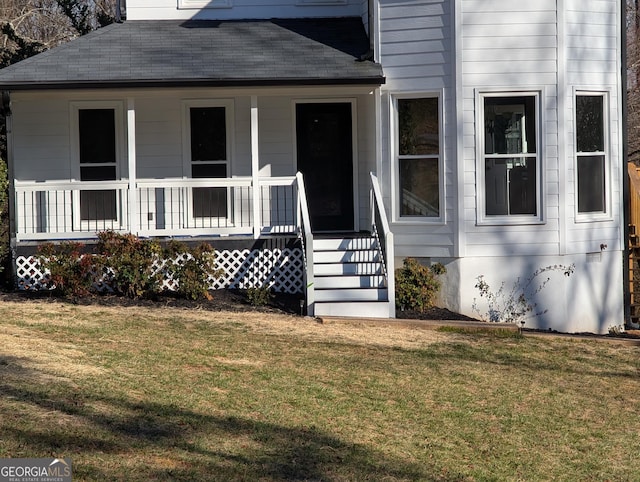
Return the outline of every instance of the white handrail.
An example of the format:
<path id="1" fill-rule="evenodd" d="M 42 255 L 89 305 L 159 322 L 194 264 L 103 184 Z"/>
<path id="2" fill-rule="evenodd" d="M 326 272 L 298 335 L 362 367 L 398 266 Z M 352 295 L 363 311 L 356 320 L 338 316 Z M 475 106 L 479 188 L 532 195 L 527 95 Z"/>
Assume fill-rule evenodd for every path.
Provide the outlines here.
<path id="1" fill-rule="evenodd" d="M 111 180 L 109 181 L 46 181 L 42 182 L 32 181 L 15 181 L 14 184 L 16 192 L 34 192 L 54 190 L 80 191 L 101 190 L 106 190 L 128 188 L 128 180 L 121 181 Z"/>
<path id="2" fill-rule="evenodd" d="M 236 198 L 241 195 L 243 200 L 250 201 L 249 191 L 254 184 L 254 178 L 246 176 L 228 178 L 187 178 L 137 179 L 135 184 L 138 192 L 145 192 L 135 206 L 123 202 L 121 223 L 117 229 L 131 232 L 132 222 L 140 217 L 143 202 L 154 202 L 149 211 L 155 220 L 156 215 L 173 216 L 169 224 L 156 228 L 151 217 L 148 224 L 141 220 L 142 225 L 136 225 L 135 233 L 148 236 L 165 235 L 213 235 L 246 234 L 248 223 L 253 223 L 255 236 L 255 226 L 261 226 L 260 232 L 291 233 L 295 228 L 296 206 L 295 191 L 298 180 L 296 176 L 258 177 L 257 184 L 260 189 L 284 188 L 288 194 L 277 194 L 286 197 L 278 209 L 275 220 L 270 210 L 261 208 L 252 215 L 247 215 L 238 222 L 230 220 L 221 224 L 219 219 L 211 224 L 204 223 L 177 227 L 171 223 L 182 223 L 189 212 L 188 197 L 176 198 L 176 204 L 168 208 L 180 210 L 172 212 L 166 211 L 156 212 L 156 194 L 152 190 L 179 191 L 184 195 L 194 188 L 213 188 L 237 190 L 229 211 L 235 216 L 244 216 L 239 211 L 245 208 Z M 79 200 L 78 193 L 86 191 L 117 191 L 126 195 L 130 185 L 128 179 L 103 181 L 53 180 L 47 181 L 15 180 L 16 207 L 21 224 L 17 234 L 20 240 L 58 236 L 60 238 L 86 237 L 92 235 L 92 230 L 83 228 L 72 218 Z M 43 222 L 47 223 L 45 228 L 35 226 Z M 53 230 L 48 230 L 51 223 L 57 224 Z M 46 197 L 33 197 L 46 192 Z M 308 226 L 308 208 L 305 226 Z M 260 219 L 271 214 L 272 218 Z M 47 232 L 35 232 L 43 228 Z M 280 213 L 283 209 L 287 210 L 286 214 Z"/>
<path id="3" fill-rule="evenodd" d="M 178 188 L 185 187 L 189 188 L 196 187 L 249 187 L 253 184 L 251 177 L 233 177 L 231 178 L 175 178 L 153 179 L 138 179 L 135 184 L 140 188 Z M 16 180 L 14 184 L 17 191 L 29 192 L 49 190 L 89 190 L 120 189 L 128 186 L 128 180 L 92 181 L 26 181 Z M 296 176 L 283 176 L 279 177 L 264 177 L 259 179 L 259 186 L 292 186 L 296 181 Z"/>
<path id="4" fill-rule="evenodd" d="M 298 189 L 298 193 L 300 213 L 302 220 L 303 235 L 306 242 L 304 246 L 307 264 L 306 269 L 306 281 L 305 285 L 306 293 L 307 315 L 314 316 L 315 308 L 314 281 L 313 241 L 313 235 L 311 230 L 311 226 L 305 186 L 302 173 L 296 172 L 296 178 Z"/>
<path id="5" fill-rule="evenodd" d="M 264 186 L 293 186 L 296 182 L 296 176 L 282 176 L 278 177 L 260 177 L 258 180 L 259 185 Z"/>
<path id="6" fill-rule="evenodd" d="M 137 186 L 140 188 L 181 188 L 204 187 L 249 187 L 253 184 L 251 178 L 247 177 L 241 177 L 235 178 L 177 178 L 155 179 L 137 179 Z"/>
<path id="7" fill-rule="evenodd" d="M 383 261 L 386 265 L 387 286 L 389 301 L 389 314 L 390 318 L 395 318 L 395 273 L 394 236 L 391 230 L 384 206 L 382 195 L 379 182 L 374 173 L 370 172 L 372 187 L 372 224 L 375 228 L 376 217 L 375 214 L 377 211 L 379 217 L 384 241 L 380 240 L 384 245 L 384 254 L 386 255 Z"/>

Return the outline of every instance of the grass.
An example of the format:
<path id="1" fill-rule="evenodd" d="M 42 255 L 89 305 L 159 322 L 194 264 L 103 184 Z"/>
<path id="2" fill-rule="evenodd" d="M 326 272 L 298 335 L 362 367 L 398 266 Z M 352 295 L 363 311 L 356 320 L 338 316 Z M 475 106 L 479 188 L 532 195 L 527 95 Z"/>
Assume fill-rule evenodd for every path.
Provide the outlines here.
<path id="1" fill-rule="evenodd" d="M 208 313 L 194 310 L 91 307 L 42 302 L 4 302 L 0 310 L 0 457 L 71 457 L 75 480 L 264 480 L 437 480 L 634 480 L 640 472 L 640 422 L 637 411 L 640 388 L 638 347 L 589 341 L 532 338 L 480 332 L 418 330 L 352 325 L 321 325 L 305 319 L 267 314 Z"/>

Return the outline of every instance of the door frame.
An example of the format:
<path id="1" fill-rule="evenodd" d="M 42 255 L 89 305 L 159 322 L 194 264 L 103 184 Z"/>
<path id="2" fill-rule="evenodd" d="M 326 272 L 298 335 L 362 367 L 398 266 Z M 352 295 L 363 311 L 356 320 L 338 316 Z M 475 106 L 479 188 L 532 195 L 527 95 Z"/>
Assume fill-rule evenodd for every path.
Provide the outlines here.
<path id="1" fill-rule="evenodd" d="M 359 162 L 358 158 L 357 101 L 356 97 L 330 97 L 326 98 L 298 98 L 292 99 L 292 130 L 294 166 L 294 170 L 298 173 L 297 142 L 297 112 L 296 105 L 301 104 L 342 103 L 351 105 L 351 123 L 352 151 L 353 186 L 352 187 L 353 198 L 354 220 L 353 232 L 358 232 L 360 229 L 360 218 L 359 213 L 360 209 L 358 186 L 358 168 Z M 322 233 L 341 232 L 339 231 L 320 231 Z"/>
<path id="2" fill-rule="evenodd" d="M 225 161 L 227 174 L 225 180 L 233 177 L 235 154 L 235 138 L 236 134 L 235 123 L 235 99 L 223 98 L 187 98 L 181 100 L 182 157 L 182 167 L 183 179 L 190 180 L 198 179 L 192 176 L 192 169 L 191 122 L 190 113 L 192 108 L 225 108 L 226 157 Z M 202 229 L 205 225 L 204 219 L 194 216 L 193 201 L 193 189 L 188 187 L 182 208 L 186 217 L 184 222 L 188 222 L 191 226 Z M 229 226 L 235 226 L 236 209 L 231 189 L 227 189 L 226 195 L 227 209 L 226 217 L 211 217 L 209 221 L 216 220 L 219 224 L 222 222 Z"/>

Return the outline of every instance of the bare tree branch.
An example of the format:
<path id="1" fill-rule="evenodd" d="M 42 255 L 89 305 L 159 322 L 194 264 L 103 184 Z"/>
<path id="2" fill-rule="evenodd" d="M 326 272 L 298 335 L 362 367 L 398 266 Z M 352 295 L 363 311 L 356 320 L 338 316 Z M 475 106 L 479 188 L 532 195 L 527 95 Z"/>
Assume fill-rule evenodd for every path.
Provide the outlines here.
<path id="1" fill-rule="evenodd" d="M 115 16 L 115 0 L 0 0 L 0 26 L 2 26 L 2 36 L 0 57 L 2 58 L 2 67 L 46 49 L 51 48 L 112 22 Z"/>

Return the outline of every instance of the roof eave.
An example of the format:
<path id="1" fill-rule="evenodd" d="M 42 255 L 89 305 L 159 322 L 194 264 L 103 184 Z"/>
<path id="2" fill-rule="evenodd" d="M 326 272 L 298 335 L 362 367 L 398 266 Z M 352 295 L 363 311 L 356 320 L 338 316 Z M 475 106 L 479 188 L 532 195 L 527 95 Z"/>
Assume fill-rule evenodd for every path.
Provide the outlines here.
<path id="1" fill-rule="evenodd" d="M 356 85 L 379 86 L 385 84 L 386 80 L 384 76 L 374 76 L 370 77 L 356 77 L 317 79 L 283 78 L 261 79 L 177 79 L 167 80 L 161 79 L 155 80 L 143 79 L 139 80 L 87 81 L 78 81 L 70 82 L 66 81 L 56 82 L 47 81 L 39 82 L 0 82 L 0 91 L 66 90 L 97 89 L 146 88 L 163 87 L 168 88 L 191 87 L 265 87 L 296 86 L 325 86 Z"/>

